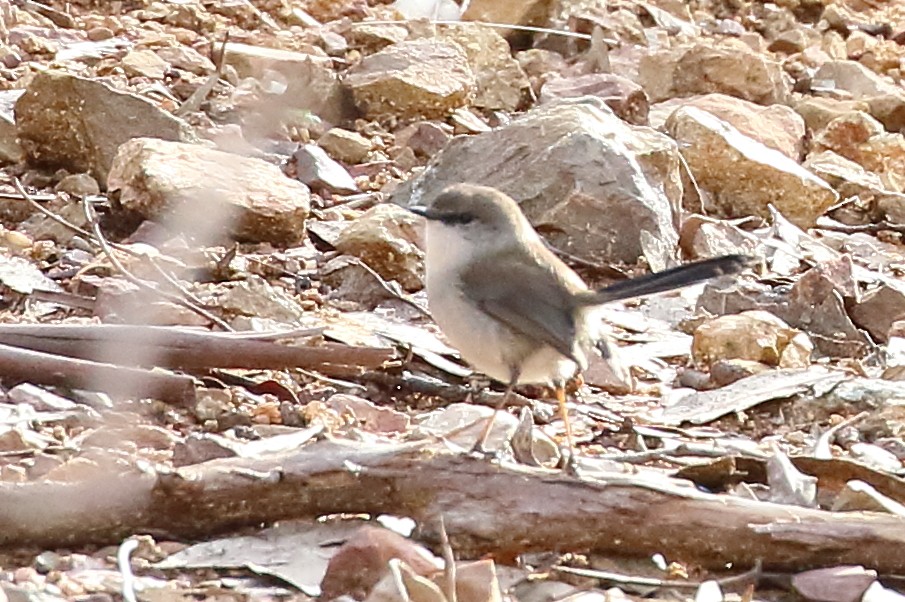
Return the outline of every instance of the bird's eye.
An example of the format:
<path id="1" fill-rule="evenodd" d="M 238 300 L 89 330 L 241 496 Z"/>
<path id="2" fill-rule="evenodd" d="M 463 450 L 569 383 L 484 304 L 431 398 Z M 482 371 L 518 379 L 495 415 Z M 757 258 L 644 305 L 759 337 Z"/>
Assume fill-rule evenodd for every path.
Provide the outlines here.
<path id="1" fill-rule="evenodd" d="M 470 223 L 474 220 L 474 215 L 467 212 L 458 212 L 456 213 L 446 213 L 441 216 L 440 219 L 443 223 L 450 225 L 462 225 Z"/>

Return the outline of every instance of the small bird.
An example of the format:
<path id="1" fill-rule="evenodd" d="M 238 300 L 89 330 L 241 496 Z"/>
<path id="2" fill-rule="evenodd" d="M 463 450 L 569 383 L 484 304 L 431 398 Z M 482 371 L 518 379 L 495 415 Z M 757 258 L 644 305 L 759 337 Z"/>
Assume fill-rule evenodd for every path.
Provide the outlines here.
<path id="1" fill-rule="evenodd" d="M 517 384 L 540 384 L 554 388 L 564 424 L 569 454 L 565 465 L 570 468 L 574 459 L 574 442 L 565 404 L 565 382 L 588 367 L 588 354 L 596 351 L 609 359 L 611 352 L 600 319 L 595 317 L 594 308 L 606 303 L 685 287 L 717 276 L 739 272 L 751 262 L 744 256 L 730 255 L 688 264 L 593 290 L 546 246 L 513 199 L 494 188 L 460 183 L 444 189 L 428 207 L 414 206 L 408 209 L 426 218 L 426 286 L 430 313 L 454 348 L 478 371 L 508 386 L 493 415 L 504 407 Z M 474 449 L 482 452 L 494 418 L 488 421 Z"/>

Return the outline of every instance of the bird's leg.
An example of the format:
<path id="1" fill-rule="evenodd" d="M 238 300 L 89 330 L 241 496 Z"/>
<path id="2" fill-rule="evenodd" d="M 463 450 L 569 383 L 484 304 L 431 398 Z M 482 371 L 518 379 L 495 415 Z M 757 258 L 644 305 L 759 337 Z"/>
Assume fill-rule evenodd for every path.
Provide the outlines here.
<path id="1" fill-rule="evenodd" d="M 471 451 L 483 454 L 486 453 L 484 447 L 492 429 L 497 415 L 500 411 L 504 409 L 514 388 L 518 381 L 520 375 L 520 371 L 515 369 L 511 371 L 511 376 L 505 392 L 495 407 L 492 415 L 486 423 L 484 429 Z"/>
<path id="2" fill-rule="evenodd" d="M 577 473 L 575 462 L 575 449 L 574 440 L 566 403 L 565 382 L 558 381 L 554 384 L 557 401 L 564 425 L 566 435 L 568 451 L 568 455 L 563 464 L 564 468 L 567 472 L 573 473 Z"/>

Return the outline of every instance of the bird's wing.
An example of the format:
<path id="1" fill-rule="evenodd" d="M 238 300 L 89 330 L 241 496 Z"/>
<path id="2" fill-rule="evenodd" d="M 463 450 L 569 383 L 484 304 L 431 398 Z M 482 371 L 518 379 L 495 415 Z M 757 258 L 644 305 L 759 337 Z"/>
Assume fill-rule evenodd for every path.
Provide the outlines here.
<path id="1" fill-rule="evenodd" d="M 465 296 L 482 310 L 516 332 L 553 348 L 564 356 L 580 363 L 574 352 L 575 327 L 573 294 L 561 275 L 535 257 L 517 252 L 492 253 L 474 263 L 461 277 Z"/>

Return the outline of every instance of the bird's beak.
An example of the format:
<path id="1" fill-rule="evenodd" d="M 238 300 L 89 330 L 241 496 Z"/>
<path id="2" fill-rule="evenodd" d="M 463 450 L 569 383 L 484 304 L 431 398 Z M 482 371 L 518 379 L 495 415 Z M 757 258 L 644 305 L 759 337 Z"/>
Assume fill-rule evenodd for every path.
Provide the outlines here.
<path id="1" fill-rule="evenodd" d="M 422 205 L 414 205 L 407 208 L 411 212 L 426 218 L 427 219 L 433 219 L 433 211 L 426 206 Z"/>

